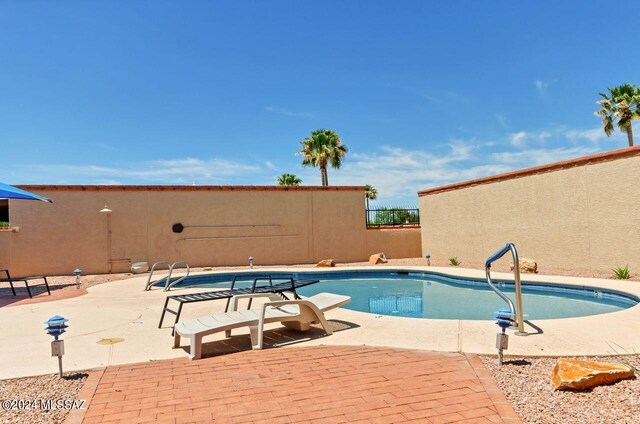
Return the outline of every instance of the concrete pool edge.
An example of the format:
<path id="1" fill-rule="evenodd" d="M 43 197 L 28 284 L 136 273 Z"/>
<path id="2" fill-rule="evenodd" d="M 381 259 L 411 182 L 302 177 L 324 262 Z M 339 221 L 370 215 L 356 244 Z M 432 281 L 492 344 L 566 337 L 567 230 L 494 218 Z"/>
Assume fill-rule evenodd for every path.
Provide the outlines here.
<path id="1" fill-rule="evenodd" d="M 5 365 L 0 372 L 0 379 L 56 372 L 57 363 L 49 355 L 51 338 L 44 333 L 42 322 L 57 313 L 68 318 L 70 327 L 65 335 L 67 353 L 64 359 L 66 370 L 78 370 L 110 365 L 188 356 L 183 349 L 171 350 L 170 328 L 157 329 L 157 324 L 166 295 L 203 291 L 199 289 L 183 289 L 167 292 L 161 290 L 143 291 L 148 275 L 138 277 L 106 283 L 89 288 L 87 295 L 57 301 L 0 308 L 0 319 L 12 323 L 5 336 L 6 343 L 0 346 L 0 359 Z M 328 314 L 327 318 L 336 323 L 353 324 L 331 336 L 306 339 L 304 335 L 297 336 L 291 345 L 365 345 L 464 353 L 495 354 L 495 338 L 498 328 L 492 321 L 443 320 L 381 316 L 341 309 Z M 535 322 L 545 333 L 526 337 L 511 336 L 507 355 L 548 356 L 611 355 L 608 341 L 618 344 L 629 351 L 640 351 L 640 305 L 622 311 L 585 317 L 544 320 Z M 551 279 L 561 284 L 592 287 L 623 292 L 640 297 L 640 285 L 635 282 L 614 281 L 573 277 L 526 275 L 524 280 L 547 282 Z M 380 271 L 403 270 L 441 272 L 452 276 L 479 278 L 484 272 L 477 270 L 414 266 L 379 267 Z M 201 307 L 185 308 L 184 319 L 224 310 L 224 302 L 205 302 Z M 282 266 L 243 271 L 286 272 L 332 272 L 312 267 L 290 267 Z M 96 344 L 99 338 L 122 337 L 126 341 L 109 347 Z M 371 270 L 373 267 L 341 267 L 335 271 L 357 270 Z M 241 273 L 241 270 L 216 270 L 193 273 Z M 496 278 L 509 278 L 509 273 L 495 273 Z M 240 350 L 246 349 L 243 338 L 239 338 Z M 219 337 L 211 337 L 208 341 L 221 341 Z"/>

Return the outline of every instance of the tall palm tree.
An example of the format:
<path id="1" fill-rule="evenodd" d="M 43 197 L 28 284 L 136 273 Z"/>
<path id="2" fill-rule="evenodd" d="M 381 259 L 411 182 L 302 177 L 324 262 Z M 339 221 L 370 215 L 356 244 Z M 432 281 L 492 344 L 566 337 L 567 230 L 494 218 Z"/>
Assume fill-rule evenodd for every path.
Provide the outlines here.
<path id="1" fill-rule="evenodd" d="M 378 195 L 377 189 L 372 186 L 367 184 L 365 188 L 366 208 L 369 209 L 369 200 L 373 200 L 377 199 L 377 193 Z"/>
<path id="2" fill-rule="evenodd" d="M 605 133 L 608 137 L 614 132 L 615 128 L 614 123 L 623 132 L 627 134 L 629 146 L 634 146 L 633 138 L 632 121 L 636 119 L 640 119 L 640 88 L 627 83 L 613 88 L 608 88 L 609 95 L 603 93 L 599 93 L 603 99 L 596 102 L 602 107 L 594 113 L 603 117 L 602 121 Z"/>
<path id="3" fill-rule="evenodd" d="M 348 151 L 347 145 L 343 145 L 338 134 L 334 130 L 319 129 L 312 132 L 310 137 L 304 139 L 301 143 L 302 148 L 298 153 L 303 156 L 302 165 L 305 166 L 320 167 L 322 186 L 328 186 L 327 165 L 338 170 L 341 166 L 343 158 Z"/>
<path id="4" fill-rule="evenodd" d="M 280 176 L 277 177 L 277 184 L 280 186 L 299 186 L 302 181 L 300 178 L 299 178 L 294 174 L 285 173 Z"/>

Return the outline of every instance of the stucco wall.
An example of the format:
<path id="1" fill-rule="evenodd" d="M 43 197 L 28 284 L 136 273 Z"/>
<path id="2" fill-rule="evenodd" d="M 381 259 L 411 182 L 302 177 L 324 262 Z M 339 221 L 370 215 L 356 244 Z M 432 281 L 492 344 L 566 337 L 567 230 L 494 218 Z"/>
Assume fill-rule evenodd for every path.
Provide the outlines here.
<path id="1" fill-rule="evenodd" d="M 435 261 L 445 261 L 448 257 L 457 256 L 464 263 L 480 264 L 492 253 L 507 242 L 514 242 L 522 256 L 537 260 L 540 268 L 568 270 L 609 271 L 612 267 L 629 265 L 632 270 L 640 271 L 640 148 L 636 147 L 505 175 L 421 192 L 420 205 L 422 232 L 422 252 L 430 252 Z"/>
<path id="2" fill-rule="evenodd" d="M 0 233 L 0 269 L 10 269 L 10 253 L 11 237 L 11 233 L 2 231 Z M 4 273 L 0 273 L 0 278 L 5 277 Z"/>
<path id="3" fill-rule="evenodd" d="M 0 268 L 6 260 L 14 275 L 45 274 L 68 274 L 78 266 L 86 273 L 108 272 L 107 214 L 98 212 L 106 205 L 111 209 L 111 258 L 153 262 L 164 260 L 171 262 L 183 260 L 194 266 L 247 265 L 247 258 L 253 255 L 256 264 L 281 264 L 312 263 L 329 257 L 341 262 L 367 260 L 370 254 L 383 251 L 391 258 L 420 256 L 420 230 L 366 230 L 364 216 L 364 191 L 362 187 L 280 189 L 276 188 L 208 187 L 98 187 L 22 186 L 26 189 L 51 198 L 54 203 L 15 201 L 10 202 L 10 218 L 12 226 L 20 226 L 20 232 L 0 234 Z M 113 272 L 127 270 L 127 262 L 113 261 Z M 179 222 L 186 227 L 182 233 L 173 233 L 172 225 Z"/>

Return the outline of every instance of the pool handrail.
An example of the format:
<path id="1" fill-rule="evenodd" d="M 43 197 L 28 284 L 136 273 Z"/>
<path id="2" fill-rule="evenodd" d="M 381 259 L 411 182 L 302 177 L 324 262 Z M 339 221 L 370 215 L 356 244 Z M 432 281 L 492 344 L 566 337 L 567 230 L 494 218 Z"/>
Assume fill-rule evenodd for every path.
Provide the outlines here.
<path id="1" fill-rule="evenodd" d="M 190 268 L 187 262 L 183 261 L 179 261 L 173 263 L 169 269 L 169 273 L 168 274 L 164 291 L 168 291 L 175 285 L 179 283 L 188 277 L 190 273 Z M 177 265 L 181 265 L 186 267 L 186 274 L 176 279 L 175 281 L 171 282 L 171 276 L 174 269 Z"/>
<path id="2" fill-rule="evenodd" d="M 169 291 L 171 287 L 182 281 L 189 276 L 190 272 L 190 268 L 187 262 L 181 261 L 175 262 L 171 265 L 166 261 L 160 261 L 154 263 L 151 268 L 147 282 L 145 287 L 145 291 L 149 290 L 155 285 L 160 282 L 164 280 L 164 291 Z M 157 265 L 159 265 L 166 265 L 168 268 L 168 274 L 165 276 L 154 281 L 151 281 Z M 172 273 L 175 267 L 180 265 L 183 265 L 187 270 L 186 275 L 182 276 L 175 280 L 176 281 L 171 282 Z"/>
<path id="3" fill-rule="evenodd" d="M 486 279 L 488 284 L 496 294 L 502 298 L 508 305 L 513 314 L 514 311 L 516 315 L 516 322 L 518 330 L 515 334 L 518 335 L 526 335 L 524 327 L 524 318 L 522 302 L 522 293 L 520 273 L 519 260 L 517 250 L 514 244 L 510 242 L 503 247 L 488 258 L 485 264 Z M 490 274 L 491 264 L 509 252 L 511 252 L 513 259 L 513 268 L 515 284 L 516 304 L 515 308 L 512 301 L 500 290 L 492 282 Z"/>
<path id="4" fill-rule="evenodd" d="M 151 268 L 147 282 L 145 286 L 145 291 L 146 291 L 150 290 L 152 286 L 161 281 L 164 280 L 168 279 L 168 275 L 159 279 L 155 281 L 151 281 L 157 265 L 166 265 L 167 267 L 171 267 L 167 261 L 158 261 L 153 264 Z"/>

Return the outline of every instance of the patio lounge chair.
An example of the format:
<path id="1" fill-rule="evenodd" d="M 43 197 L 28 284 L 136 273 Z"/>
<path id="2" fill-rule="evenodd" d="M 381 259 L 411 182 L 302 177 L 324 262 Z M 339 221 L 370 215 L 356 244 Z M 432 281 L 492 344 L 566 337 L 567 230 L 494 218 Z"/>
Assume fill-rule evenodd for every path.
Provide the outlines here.
<path id="1" fill-rule="evenodd" d="M 181 322 L 175 325 L 174 348 L 178 348 L 180 344 L 180 337 L 188 337 L 190 341 L 190 359 L 199 359 L 201 355 L 202 337 L 225 330 L 225 337 L 231 337 L 231 329 L 249 327 L 252 345 L 253 349 L 263 349 L 263 329 L 265 323 L 281 322 L 286 327 L 301 331 L 309 330 L 311 323 L 320 323 L 327 334 L 331 335 L 332 331 L 324 316 L 324 312 L 341 306 L 350 302 L 351 297 L 328 293 L 320 293 L 305 299 L 287 300 L 281 300 L 276 294 L 270 293 L 260 294 L 255 293 L 233 296 L 233 312 L 215 314 Z M 263 304 L 260 309 L 237 311 L 238 299 L 267 297 L 271 300 Z"/>
<path id="2" fill-rule="evenodd" d="M 6 278 L 0 278 L 0 283 L 5 282 L 9 282 L 13 295 L 15 296 L 17 295 L 13 284 L 15 282 L 24 282 L 28 293 L 29 297 L 32 298 L 32 294 L 29 286 L 28 281 L 39 279 L 42 279 L 44 282 L 44 284 L 35 285 L 37 286 L 35 287 L 44 285 L 49 295 L 51 295 L 46 276 L 32 276 L 28 277 L 12 278 L 10 275 L 9 270 L 5 269 L 0 269 L 0 272 L 4 272 L 6 274 Z"/>

